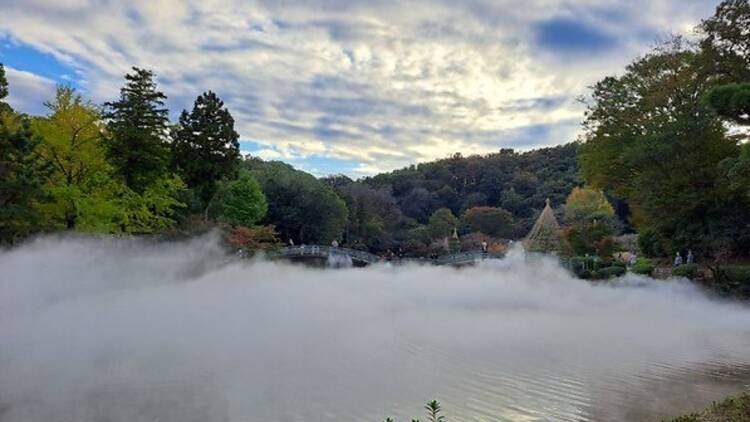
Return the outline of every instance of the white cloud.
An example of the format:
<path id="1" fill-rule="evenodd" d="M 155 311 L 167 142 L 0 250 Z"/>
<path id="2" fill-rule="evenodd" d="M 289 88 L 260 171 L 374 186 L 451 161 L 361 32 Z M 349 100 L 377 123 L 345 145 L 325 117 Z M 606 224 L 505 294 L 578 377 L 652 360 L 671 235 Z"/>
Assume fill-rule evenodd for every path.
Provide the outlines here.
<path id="1" fill-rule="evenodd" d="M 10 67 L 6 67 L 6 77 L 11 88 L 7 100 L 9 105 L 16 110 L 34 114 L 43 114 L 47 111 L 43 103 L 50 100 L 54 94 L 55 85 L 55 81 L 24 71 L 20 71 Z"/>
<path id="2" fill-rule="evenodd" d="M 573 99 L 586 92 L 586 87 L 607 74 L 619 71 L 633 56 L 643 52 L 659 34 L 691 28 L 714 7 L 701 0 L 651 2 L 643 0 L 624 3 L 611 0 L 554 1 L 550 0 L 456 2 L 445 0 L 430 0 L 410 2 L 349 0 L 287 1 L 163 1 L 141 0 L 129 2 L 82 0 L 62 2 L 6 0 L 0 18 L 0 30 L 79 69 L 83 87 L 98 102 L 116 95 L 124 73 L 134 64 L 154 69 L 173 109 L 189 107 L 194 97 L 207 89 L 215 90 L 231 108 L 242 138 L 258 140 L 269 147 L 262 152 L 270 158 L 321 156 L 359 161 L 363 169 L 390 169 L 416 161 L 435 159 L 461 150 L 464 154 L 483 153 L 509 146 L 523 148 L 572 141 L 577 130 L 571 122 L 582 118 L 582 107 Z M 594 54 L 569 57 L 535 44 L 537 23 L 554 18 L 576 19 L 616 40 L 614 48 Z"/>

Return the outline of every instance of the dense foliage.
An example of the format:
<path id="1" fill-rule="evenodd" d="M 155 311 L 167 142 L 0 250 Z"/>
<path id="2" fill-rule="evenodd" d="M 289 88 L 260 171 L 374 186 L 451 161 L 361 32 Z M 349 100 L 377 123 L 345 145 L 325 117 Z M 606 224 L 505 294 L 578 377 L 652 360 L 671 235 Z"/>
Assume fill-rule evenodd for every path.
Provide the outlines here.
<path id="1" fill-rule="evenodd" d="M 232 179 L 236 174 L 240 157 L 238 135 L 234 128 L 234 121 L 230 113 L 216 94 L 210 91 L 199 96 L 195 101 L 192 111 L 189 113 L 185 110 L 181 113 L 177 127 L 173 130 L 172 153 L 172 166 L 188 187 L 194 190 L 202 206 L 206 207 L 216 192 L 218 183 L 224 179 Z"/>
<path id="2" fill-rule="evenodd" d="M 327 244 L 335 240 L 340 240 L 347 223 L 348 210 L 345 203 L 330 187 L 311 175 L 295 169 L 288 165 L 280 162 L 268 162 L 251 158 L 243 161 L 243 167 L 248 170 L 253 177 L 259 181 L 268 200 L 268 211 L 266 222 L 275 226 L 282 238 L 298 243 L 318 243 Z"/>
<path id="3" fill-rule="evenodd" d="M 168 111 L 164 106 L 166 96 L 158 90 L 151 71 L 134 67 L 133 73 L 125 75 L 126 83 L 121 89 L 119 99 L 105 104 L 104 117 L 107 121 L 108 138 L 106 143 L 108 159 L 128 187 L 138 193 L 142 193 L 153 182 L 168 175 L 169 151 L 166 136 L 168 129 Z"/>
<path id="4" fill-rule="evenodd" d="M 749 80 L 748 27 L 740 25 L 750 19 L 750 8 L 747 1 L 729 0 L 720 4 L 715 15 L 702 23 L 699 29 L 704 37 L 697 46 L 677 38 L 634 61 L 621 76 L 605 78 L 594 86 L 585 124 L 585 143 L 580 147 L 579 161 L 585 181 L 627 201 L 633 214 L 632 222 L 649 240 L 643 243 L 650 255 L 669 254 L 690 248 L 702 256 L 722 260 L 730 256 L 747 254 L 750 247 L 750 217 L 749 208 L 747 146 L 741 147 L 739 137 L 731 135 L 722 117 L 735 123 L 743 119 L 742 108 L 744 85 Z"/>
<path id="5" fill-rule="evenodd" d="M 0 112 L 0 240 L 11 243 L 24 236 L 39 229 L 42 224 L 37 204 L 43 203 L 46 199 L 43 189 L 43 184 L 51 170 L 49 163 L 40 156 L 38 149 L 41 140 L 33 134 L 29 119 L 25 116 L 16 114 L 11 110 Z"/>

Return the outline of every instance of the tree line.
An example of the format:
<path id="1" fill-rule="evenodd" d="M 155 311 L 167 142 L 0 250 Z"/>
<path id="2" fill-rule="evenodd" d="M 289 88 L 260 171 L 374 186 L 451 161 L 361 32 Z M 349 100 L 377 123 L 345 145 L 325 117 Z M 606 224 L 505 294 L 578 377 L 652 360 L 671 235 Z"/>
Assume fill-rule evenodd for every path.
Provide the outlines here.
<path id="1" fill-rule="evenodd" d="M 1 203 L 0 241 L 11 244 L 33 234 L 66 230 L 97 234 L 161 234 L 177 232 L 191 233 L 219 225 L 228 230 L 231 243 L 250 248 L 270 248 L 285 243 L 329 243 L 336 239 L 341 245 L 383 253 L 389 250 L 419 256 L 445 249 L 446 241 L 454 232 L 476 249 L 482 241 L 519 237 L 548 197 L 561 201 L 577 182 L 574 144 L 522 153 L 507 149 L 485 156 L 453 157 L 355 181 L 345 176 L 331 176 L 320 179 L 281 162 L 241 156 L 232 115 L 215 93 L 208 91 L 197 97 L 191 110 L 183 110 L 175 124 L 170 122 L 164 94 L 158 88 L 153 72 L 135 67 L 125 76 L 119 97 L 98 106 L 69 86 L 58 86 L 45 116 L 31 116 L 16 112 L 5 101 L 9 88 L 0 64 L 0 141 Z"/>

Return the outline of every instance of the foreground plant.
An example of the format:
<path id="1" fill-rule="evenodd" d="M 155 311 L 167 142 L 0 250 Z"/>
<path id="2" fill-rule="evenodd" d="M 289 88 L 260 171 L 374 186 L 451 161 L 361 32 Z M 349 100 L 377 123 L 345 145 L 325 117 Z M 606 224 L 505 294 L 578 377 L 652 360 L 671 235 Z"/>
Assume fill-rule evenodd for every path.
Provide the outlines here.
<path id="1" fill-rule="evenodd" d="M 425 409 L 427 414 L 427 422 L 447 422 L 444 416 L 440 415 L 441 409 L 440 403 L 436 400 L 432 400 L 425 405 Z M 386 418 L 383 422 L 396 422 L 391 418 Z M 420 422 L 420 420 L 413 418 L 410 422 Z"/>

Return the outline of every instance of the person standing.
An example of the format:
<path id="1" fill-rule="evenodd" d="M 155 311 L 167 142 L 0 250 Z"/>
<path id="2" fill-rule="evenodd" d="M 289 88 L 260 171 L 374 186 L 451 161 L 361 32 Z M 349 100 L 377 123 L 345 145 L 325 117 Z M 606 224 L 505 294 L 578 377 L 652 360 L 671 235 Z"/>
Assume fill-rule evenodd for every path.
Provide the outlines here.
<path id="1" fill-rule="evenodd" d="M 629 266 L 631 266 L 631 267 L 635 265 L 637 261 L 637 254 L 634 252 L 632 252 L 629 261 Z"/>
<path id="2" fill-rule="evenodd" d="M 687 264 L 693 264 L 695 259 L 691 249 L 688 250 L 687 259 Z"/>
<path id="3" fill-rule="evenodd" d="M 337 240 L 335 239 L 331 242 L 331 246 L 334 248 L 338 248 L 339 244 Z"/>
<path id="4" fill-rule="evenodd" d="M 683 262 L 682 256 L 681 256 L 680 252 L 677 252 L 674 261 L 674 267 L 679 267 Z"/>

